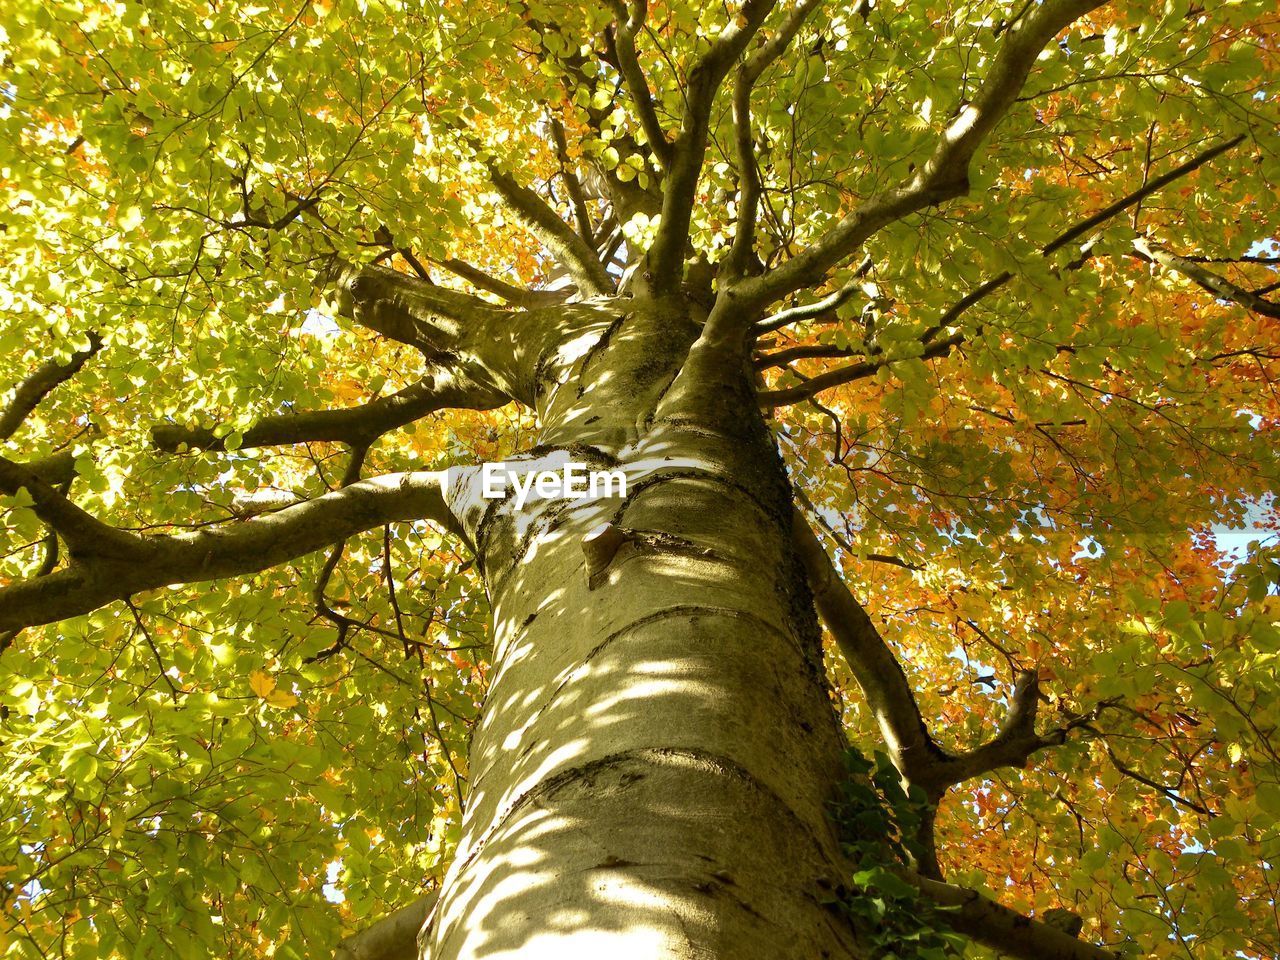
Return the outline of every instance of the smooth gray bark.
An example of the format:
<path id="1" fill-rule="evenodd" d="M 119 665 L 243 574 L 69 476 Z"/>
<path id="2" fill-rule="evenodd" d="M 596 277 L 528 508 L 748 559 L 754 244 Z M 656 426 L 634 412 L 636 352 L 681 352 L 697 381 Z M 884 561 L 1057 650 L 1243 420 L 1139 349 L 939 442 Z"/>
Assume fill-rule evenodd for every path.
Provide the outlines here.
<path id="1" fill-rule="evenodd" d="M 699 329 L 689 304 L 634 301 L 545 368 L 538 395 L 545 444 L 518 464 L 526 469 L 555 469 L 567 458 L 626 472 L 629 495 L 594 500 L 496 501 L 479 499 L 477 474 L 456 483 L 449 498 L 478 551 L 494 608 L 494 676 L 471 750 L 471 788 L 461 841 L 423 949 L 430 960 L 474 958 L 845 957 L 856 955 L 849 929 L 823 903 L 847 874 L 828 814 L 841 771 L 841 738 L 826 686 L 813 603 L 792 546 L 790 490 L 771 438 L 750 400 L 746 366 L 729 362 L 713 393 L 672 389 Z M 613 526 L 609 555 L 589 563 L 583 540 L 605 523 Z"/>
<path id="2" fill-rule="evenodd" d="M 417 934 L 429 916 L 437 901 L 437 895 L 433 892 L 414 901 L 406 906 L 343 940 L 334 956 L 334 960 L 414 960 L 417 955 Z"/>

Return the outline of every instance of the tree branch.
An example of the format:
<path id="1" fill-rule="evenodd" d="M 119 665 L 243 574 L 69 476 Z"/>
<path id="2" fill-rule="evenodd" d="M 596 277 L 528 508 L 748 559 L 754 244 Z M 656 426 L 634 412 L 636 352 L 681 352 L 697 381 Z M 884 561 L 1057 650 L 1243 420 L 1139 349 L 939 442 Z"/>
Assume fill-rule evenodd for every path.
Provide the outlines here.
<path id="1" fill-rule="evenodd" d="M 58 535 L 55 531 L 50 530 L 42 542 L 44 549 L 44 555 L 33 576 L 39 578 L 47 576 L 55 570 L 59 561 L 60 547 Z M 10 629 L 0 632 L 0 654 L 4 653 L 20 633 L 21 629 Z"/>
<path id="2" fill-rule="evenodd" d="M 528 15 L 528 5 L 521 4 L 524 21 L 534 34 L 540 47 L 539 60 L 559 66 L 568 100 L 576 102 L 578 91 L 586 92 L 588 101 L 585 108 L 588 125 L 599 135 L 606 128 L 605 120 L 613 111 L 616 90 L 608 89 L 605 104 L 599 107 L 593 104 L 606 81 L 607 72 L 586 69 L 589 59 L 581 50 L 581 37 L 567 35 L 558 23 L 541 21 Z M 594 171 L 598 176 L 603 199 L 609 199 L 623 223 L 639 211 L 655 216 L 660 207 L 660 199 L 655 192 L 639 184 L 638 179 L 623 181 L 612 171 L 596 164 Z M 625 130 L 611 128 L 613 143 L 621 154 L 641 156 L 647 164 L 655 161 L 652 151 L 642 146 Z M 545 39 L 553 34 L 558 35 L 564 42 L 553 52 Z"/>
<path id="3" fill-rule="evenodd" d="M 1188 279 L 1217 298 L 1235 303 L 1263 316 L 1280 320 L 1280 303 L 1272 302 L 1253 292 L 1247 290 L 1185 257 L 1179 256 L 1156 245 L 1146 238 L 1136 237 L 1133 244 L 1137 257 Z"/>
<path id="4" fill-rule="evenodd" d="M 614 292 L 614 284 L 592 247 L 567 224 L 560 217 L 537 193 L 521 184 L 512 176 L 501 169 L 492 159 L 485 163 L 490 181 L 523 225 L 539 238 L 567 271 L 581 292 L 587 296 L 608 296 Z"/>
<path id="5" fill-rule="evenodd" d="M 432 519 L 454 532 L 460 532 L 446 504 L 443 490 L 448 478 L 445 471 L 390 474 L 356 483 L 331 493 L 244 521 L 168 536 L 140 536 L 103 524 L 66 500 L 24 468 L 0 460 L 0 490 L 10 493 L 13 486 L 28 488 L 36 502 L 38 514 L 55 528 L 73 550 L 73 564 L 45 577 L 21 581 L 0 588 L 0 631 L 50 623 L 80 615 L 138 592 L 181 583 L 193 583 L 257 572 L 389 522 Z M 66 537 L 68 529 L 75 533 L 76 544 Z M 59 498 L 51 504 L 49 493 Z"/>
<path id="6" fill-rule="evenodd" d="M 432 892 L 343 940 L 337 948 L 334 960 L 418 960 L 417 939 L 419 931 L 433 910 L 439 894 Z"/>
<path id="7" fill-rule="evenodd" d="M 883 227 L 919 210 L 945 202 L 969 192 L 969 167 L 977 150 L 1013 104 L 1043 47 L 1076 19 L 1101 5 L 1106 0 L 1047 0 L 1030 8 L 1014 28 L 1007 32 L 973 101 L 962 107 L 956 119 L 945 129 L 933 153 L 908 185 L 875 196 L 859 205 L 808 247 L 768 273 L 738 283 L 735 295 L 746 312 L 760 309 L 791 292 L 818 284 L 829 270 L 851 255 L 861 244 Z"/>
<path id="8" fill-rule="evenodd" d="M 1196 170 L 1220 155 L 1233 149 L 1247 139 L 1245 135 L 1238 135 L 1200 153 L 1164 174 L 1148 181 L 1140 188 L 1078 223 L 1043 248 L 1042 253 L 1048 255 L 1083 236 L 1125 210 L 1129 209 L 1147 197 Z"/>
<path id="9" fill-rule="evenodd" d="M 758 322 L 755 326 L 756 334 L 760 335 L 778 330 L 793 323 L 816 319 L 834 311 L 862 289 L 861 281 L 872 266 L 871 258 L 867 258 L 853 277 L 834 292 L 810 304 L 787 308 Z"/>
<path id="10" fill-rule="evenodd" d="M 711 113 L 716 95 L 726 75 L 775 5 L 776 0 L 745 0 L 737 15 L 713 41 L 709 50 L 690 70 L 686 84 L 686 106 L 664 182 L 660 227 L 646 256 L 645 278 L 652 291 L 659 296 L 675 292 L 681 283 L 690 223 L 708 140 Z"/>
<path id="11" fill-rule="evenodd" d="M 1022 960 L 1118 960 L 1118 954 L 1076 938 L 1055 927 L 1023 915 L 988 898 L 977 891 L 922 877 L 908 874 L 904 877 L 933 902 L 946 909 L 946 922 L 961 934 L 1002 954 Z"/>
<path id="12" fill-rule="evenodd" d="M 507 402 L 507 398 L 496 390 L 472 383 L 452 370 L 438 369 L 403 390 L 352 408 L 310 411 L 263 417 L 243 433 L 239 449 L 313 442 L 339 442 L 354 446 L 367 444 L 383 434 L 410 424 L 435 411 L 446 408 L 491 410 Z M 213 428 L 189 428 L 173 424 L 158 424 L 151 429 L 153 445 L 160 451 L 174 455 L 184 449 L 225 450 L 226 437 Z"/>
<path id="13" fill-rule="evenodd" d="M 476 288 L 493 294 L 515 306 L 529 308 L 551 306 L 565 302 L 575 291 L 572 287 L 555 290 L 534 290 L 508 283 L 491 275 L 469 263 L 455 258 L 447 258 L 442 260 L 431 261 L 470 283 Z"/>
<path id="14" fill-rule="evenodd" d="M 793 516 L 793 542 L 807 574 L 819 614 L 849 666 L 866 699 L 896 768 L 909 783 L 919 786 L 935 804 L 951 787 L 1001 767 L 1023 767 L 1038 750 L 1064 743 L 1071 730 L 1084 726 L 1111 703 L 1103 702 L 1094 711 L 1043 737 L 1035 732 L 1040 691 L 1036 671 L 1023 669 L 1017 676 L 1005 719 L 995 737 L 978 747 L 955 756 L 939 747 L 926 725 L 912 689 L 898 659 L 873 624 L 865 610 L 850 591 L 799 508 Z"/>
<path id="15" fill-rule="evenodd" d="M 896 767 L 910 783 L 926 785 L 935 766 L 947 758 L 927 730 L 909 682 L 896 657 L 877 630 L 862 606 L 848 590 L 802 512 L 797 509 L 793 519 L 793 542 L 807 574 L 818 611 L 860 686 Z"/>
<path id="16" fill-rule="evenodd" d="M 881 368 L 904 358 L 882 356 L 872 360 L 861 361 L 818 374 L 793 387 L 761 392 L 757 395 L 761 407 L 771 408 L 797 403 L 809 399 L 830 388 L 872 376 Z M 962 334 L 957 334 L 934 342 L 915 358 L 924 360 L 935 359 L 946 355 L 966 339 Z"/>
<path id="17" fill-rule="evenodd" d="M 595 246 L 596 236 L 587 202 L 586 195 L 581 182 L 571 168 L 567 142 L 563 125 L 559 120 L 553 117 L 550 125 L 560 167 L 560 174 L 569 195 L 579 235 L 588 245 Z M 607 266 L 607 258 L 600 258 Z"/>
<path id="18" fill-rule="evenodd" d="M 1195 811 L 1203 816 L 1210 817 L 1214 815 L 1212 810 L 1201 804 L 1184 797 L 1176 790 L 1142 774 L 1121 760 L 1108 740 L 1103 736 L 1103 742 L 1109 759 L 1116 770 L 1123 775 L 1156 791 L 1175 803 Z"/>
<path id="19" fill-rule="evenodd" d="M 1036 670 L 1020 670 L 1017 675 L 1005 719 L 996 735 L 990 740 L 975 749 L 947 759 L 935 774 L 935 778 L 944 790 L 953 785 L 975 778 L 1002 767 L 1024 767 L 1033 753 L 1047 747 L 1060 744 L 1065 741 L 1066 731 L 1058 731 L 1056 738 L 1042 738 L 1036 732 L 1035 727 L 1041 693 Z"/>
<path id="20" fill-rule="evenodd" d="M 8 439 L 18 430 L 26 419 L 51 391 L 74 376 L 102 347 L 102 340 L 98 333 L 92 332 L 88 333 L 89 345 L 86 349 L 74 352 L 68 361 L 47 360 L 18 385 L 11 400 L 0 412 L 0 441 Z"/>
<path id="21" fill-rule="evenodd" d="M 665 172 L 671 160 L 672 148 L 657 116 L 652 95 L 637 55 L 635 44 L 636 31 L 642 28 L 647 14 L 647 0 L 632 0 L 632 9 L 628 12 L 622 0 L 606 0 L 607 5 L 614 13 L 615 29 L 607 39 L 611 40 L 618 67 L 656 163 Z"/>
<path id="22" fill-rule="evenodd" d="M 818 358 L 840 358 L 855 355 L 855 350 L 851 347 L 839 347 L 833 344 L 818 343 L 794 346 L 759 356 L 755 363 L 756 370 L 761 371 L 775 367 L 784 367 L 794 360 Z"/>
<path id="23" fill-rule="evenodd" d="M 136 553 L 136 537 L 103 523 L 71 502 L 67 497 L 36 472 L 21 464 L 0 456 L 0 493 L 16 497 L 23 489 L 31 500 L 30 507 L 41 520 L 61 536 L 73 558 L 86 557 L 127 558 Z"/>
<path id="24" fill-rule="evenodd" d="M 447 357 L 457 346 L 460 335 L 467 325 L 480 325 L 496 317 L 506 315 L 506 311 L 477 297 L 432 284 L 384 266 L 370 265 L 360 268 L 339 262 L 332 267 L 325 278 L 337 286 L 339 309 L 342 315 L 393 340 L 413 346 L 430 358 Z"/>
<path id="25" fill-rule="evenodd" d="M 782 56 L 811 13 L 821 5 L 822 0 L 799 0 L 776 33 L 747 59 L 739 69 L 735 84 L 733 102 L 733 117 L 739 181 L 737 221 L 733 240 L 724 262 L 726 277 L 735 279 L 747 274 L 752 266 L 756 227 L 762 186 L 755 154 L 751 112 L 751 95 L 758 80 L 765 70 Z"/>
<path id="26" fill-rule="evenodd" d="M 1138 189 L 1069 228 L 1038 251 L 1043 256 L 1049 256 L 1160 190 L 1242 143 L 1245 137 L 1237 136 L 1200 153 L 1162 176 L 1151 180 Z M 769 408 L 801 402 L 827 389 L 874 375 L 878 370 L 893 361 L 886 357 L 878 357 L 824 372 L 794 387 L 759 393 L 761 406 Z M 920 359 L 937 359 L 966 341 L 966 335 L 957 332 L 941 340 L 933 340 L 936 336 L 953 325 L 967 310 L 1008 283 L 1016 275 L 1010 271 L 1004 271 L 972 290 L 949 308 L 922 334 L 921 341 L 926 347 Z M 835 293 L 811 305 L 783 311 L 756 325 L 761 332 L 777 329 L 790 323 L 813 318 L 851 294 L 856 277 Z M 1078 269 L 1091 259 L 1092 253 L 1087 248 L 1065 268 Z M 1197 265 L 1187 258 L 1180 258 L 1193 268 Z M 1253 296 L 1233 285 L 1234 290 Z"/>
<path id="27" fill-rule="evenodd" d="M 753 258 L 762 184 L 756 156 L 751 109 L 751 93 L 755 80 L 744 66 L 739 69 L 733 95 L 732 108 L 735 147 L 738 163 L 737 215 L 732 242 L 723 262 L 724 276 L 730 282 L 758 269 L 752 262 Z"/>

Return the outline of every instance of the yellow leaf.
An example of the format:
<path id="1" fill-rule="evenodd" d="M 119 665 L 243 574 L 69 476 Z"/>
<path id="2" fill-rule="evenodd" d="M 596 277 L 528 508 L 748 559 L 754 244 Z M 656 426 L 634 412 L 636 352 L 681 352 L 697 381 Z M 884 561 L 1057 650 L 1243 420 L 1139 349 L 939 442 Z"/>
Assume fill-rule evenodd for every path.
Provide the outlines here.
<path id="1" fill-rule="evenodd" d="M 265 699 L 269 698 L 276 687 L 276 680 L 261 670 L 253 670 L 249 677 L 249 683 L 254 693 L 258 696 Z"/>
<path id="2" fill-rule="evenodd" d="M 1229 747 L 1229 756 L 1232 763 L 1236 763 L 1241 760 L 1243 753 L 1242 746 L 1238 743 L 1232 743 Z"/>
<path id="3" fill-rule="evenodd" d="M 286 709 L 295 705 L 299 702 L 298 697 L 291 693 L 284 691 L 276 690 L 265 697 L 266 702 L 271 706 L 280 709 Z"/>

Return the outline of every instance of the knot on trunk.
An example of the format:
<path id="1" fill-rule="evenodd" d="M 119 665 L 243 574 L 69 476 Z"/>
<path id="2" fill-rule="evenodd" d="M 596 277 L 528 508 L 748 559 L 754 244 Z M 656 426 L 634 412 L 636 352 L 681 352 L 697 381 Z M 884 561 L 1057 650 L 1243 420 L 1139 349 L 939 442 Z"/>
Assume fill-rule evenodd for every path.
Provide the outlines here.
<path id="1" fill-rule="evenodd" d="M 585 568 L 589 590 L 595 588 L 622 545 L 633 537 L 629 532 L 607 521 L 596 526 L 583 537 L 581 545 L 585 558 Z"/>

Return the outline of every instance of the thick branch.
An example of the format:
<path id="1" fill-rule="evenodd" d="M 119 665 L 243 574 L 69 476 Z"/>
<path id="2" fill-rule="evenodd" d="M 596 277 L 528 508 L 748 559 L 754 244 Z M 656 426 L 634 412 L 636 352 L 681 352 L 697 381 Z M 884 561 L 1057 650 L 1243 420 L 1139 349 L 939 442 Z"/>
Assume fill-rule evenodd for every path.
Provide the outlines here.
<path id="1" fill-rule="evenodd" d="M 1023 915 L 988 898 L 977 891 L 909 874 L 906 878 L 937 905 L 948 908 L 946 920 L 957 932 L 1002 954 L 1022 960 L 1119 960 L 1116 953 L 1078 939 L 1057 928 Z"/>
<path id="2" fill-rule="evenodd" d="M 112 558 L 128 557 L 132 554 L 136 539 L 129 534 L 103 523 L 74 504 L 40 474 L 26 466 L 0 457 L 0 493 L 13 496 L 24 490 L 30 499 L 30 506 L 39 518 L 62 537 L 73 557 L 98 556 Z"/>
<path id="3" fill-rule="evenodd" d="M 735 278 L 745 275 L 752 266 L 761 191 L 761 181 L 755 153 L 751 111 L 751 96 L 756 83 L 765 70 L 782 56 L 811 13 L 821 4 L 822 0 L 800 0 L 790 12 L 781 27 L 745 61 L 739 69 L 734 88 L 733 113 L 739 184 L 735 233 L 725 261 L 726 277 Z"/>
<path id="4" fill-rule="evenodd" d="M 1270 301 L 1255 293 L 1247 290 L 1185 257 L 1180 256 L 1155 245 L 1145 238 L 1139 237 L 1134 240 L 1134 250 L 1140 258 L 1186 278 L 1219 299 L 1235 303 L 1263 316 L 1280 320 L 1280 303 Z"/>
<path id="5" fill-rule="evenodd" d="M 10 402 L 0 413 L 0 440 L 5 440 L 12 436 L 41 401 L 55 388 L 73 377 L 102 346 L 101 337 L 95 332 L 89 332 L 89 347 L 72 354 L 71 358 L 64 362 L 48 360 L 37 368 L 34 372 L 19 384 Z"/>
<path id="6" fill-rule="evenodd" d="M 468 325 L 478 325 L 506 311 L 476 297 L 423 281 L 387 267 L 373 265 L 357 268 L 347 264 L 336 264 L 327 278 L 337 284 L 339 309 L 344 316 L 391 339 L 416 347 L 429 357 L 448 356 L 457 346 L 460 333 Z"/>
<path id="7" fill-rule="evenodd" d="M 23 466 L 52 487 L 60 487 L 74 479 L 76 475 L 75 458 L 74 452 L 68 448 L 42 458 L 24 463 Z"/>
<path id="8" fill-rule="evenodd" d="M 859 205 L 812 244 L 769 273 L 740 283 L 737 294 L 748 310 L 764 307 L 791 292 L 818 284 L 830 269 L 842 262 L 878 230 L 910 214 L 965 194 L 969 188 L 969 169 L 974 155 L 1014 102 L 1041 51 L 1063 28 L 1101 4 L 1102 0 L 1047 0 L 1031 7 L 1014 28 L 1008 31 L 974 100 L 961 108 L 955 120 L 946 128 L 933 153 L 908 185 L 878 195 Z"/>
<path id="9" fill-rule="evenodd" d="M 7 462 L 0 463 L 0 490 L 15 485 L 31 490 L 41 516 L 63 535 L 74 524 L 81 551 L 70 566 L 42 578 L 25 580 L 0 588 L 0 631 L 54 622 L 86 613 L 138 592 L 181 583 L 193 583 L 256 572 L 322 548 L 347 537 L 390 522 L 431 519 L 454 529 L 454 522 L 444 499 L 445 472 L 416 472 L 384 475 L 250 520 L 168 536 L 139 536 L 107 526 L 83 512 L 21 468 Z M 49 505 L 49 492 L 62 502 Z"/>
<path id="10" fill-rule="evenodd" d="M 506 397 L 494 390 L 472 384 L 450 371 L 442 370 L 433 373 L 400 391 L 356 407 L 302 412 L 264 417 L 243 433 L 239 448 L 286 445 L 310 442 L 339 442 L 354 446 L 366 444 L 384 433 L 403 427 L 435 411 L 446 408 L 475 409 L 492 409 L 506 402 Z M 213 428 L 189 428 L 172 424 L 163 424 L 152 427 L 152 441 L 156 448 L 165 453 L 178 453 L 182 449 L 225 450 L 226 435 L 219 436 Z"/>
<path id="11" fill-rule="evenodd" d="M 733 240 L 724 263 L 726 278 L 738 278 L 751 271 L 761 190 L 761 180 L 756 158 L 750 106 L 751 83 L 745 78 L 745 70 L 740 70 L 733 97 L 733 114 L 735 145 L 738 161 L 738 182 L 737 215 Z"/>
<path id="12" fill-rule="evenodd" d="M 621 0 L 605 0 L 615 16 L 615 29 L 610 37 L 617 64 L 655 160 L 660 169 L 665 170 L 671 160 L 672 148 L 658 118 L 650 89 L 637 55 L 635 44 L 636 31 L 642 29 L 647 11 L 647 0 L 637 0 L 629 14 Z"/>
<path id="13" fill-rule="evenodd" d="M 59 561 L 59 539 L 55 532 L 50 531 L 43 540 L 44 556 L 33 576 L 38 578 L 47 576 L 54 571 Z M 20 633 L 17 628 L 0 632 L 0 654 L 4 653 Z"/>
<path id="14" fill-rule="evenodd" d="M 539 238 L 568 272 L 580 291 L 587 296 L 608 296 L 614 292 L 613 282 L 592 247 L 555 213 L 537 193 L 521 184 L 490 160 L 486 165 L 490 180 L 501 196 L 523 225 Z"/>
<path id="15" fill-rule="evenodd" d="M 1042 738 L 1035 729 L 1040 691 L 1035 671 L 1020 671 L 1010 700 L 1008 713 L 999 731 L 990 741 L 968 752 L 953 756 L 938 746 L 926 725 L 909 682 L 896 657 L 839 574 L 802 512 L 797 508 L 793 520 L 793 541 L 809 580 L 819 614 L 852 671 L 875 718 L 895 766 L 908 782 L 921 787 L 935 803 L 950 787 L 1002 767 L 1023 767 L 1036 751 L 1063 743 L 1071 730 L 1085 723 L 1085 717 Z"/>
<path id="16" fill-rule="evenodd" d="M 476 288 L 493 294 L 515 306 L 529 308 L 549 306 L 565 302 L 575 291 L 571 288 L 552 290 L 533 290 L 509 283 L 491 275 L 469 263 L 453 258 L 432 261 L 471 283 Z"/>
<path id="17" fill-rule="evenodd" d="M 1041 256 L 1048 256 L 1103 225 L 1107 221 L 1243 142 L 1244 137 L 1235 137 L 1204 151 L 1160 177 L 1154 178 L 1139 188 L 1069 228 L 1039 250 Z M 810 398 L 827 389 L 871 376 L 893 360 L 881 356 L 834 369 L 810 378 L 794 387 L 762 392 L 759 396 L 761 405 L 768 408 L 797 403 Z M 966 335 L 956 332 L 941 340 L 934 338 L 953 325 L 967 310 L 1004 286 L 1016 275 L 1010 271 L 1004 271 L 972 290 L 946 310 L 925 332 L 921 339 L 925 346 L 921 359 L 934 359 L 949 354 L 951 350 L 965 342 Z M 790 323 L 813 318 L 847 298 L 854 291 L 852 280 L 837 292 L 811 305 L 782 311 L 757 325 L 758 331 L 774 330 Z M 1092 252 L 1086 248 L 1066 269 L 1078 269 L 1091 259 Z M 1197 265 L 1188 258 L 1180 258 L 1193 268 Z M 1248 294 L 1233 285 L 1235 291 Z"/>
<path id="18" fill-rule="evenodd" d="M 1077 19 L 1102 5 L 1105 0 L 1046 0 L 1032 8 L 1008 31 L 987 75 L 972 102 L 961 107 L 958 115 L 946 129 L 932 156 L 919 173 L 912 188 L 926 192 L 932 188 L 967 192 L 970 163 L 975 153 L 1012 106 L 1042 50 L 1059 33 Z"/>
<path id="19" fill-rule="evenodd" d="M 775 5 L 776 0 L 745 0 L 737 16 L 716 38 L 707 52 L 690 70 L 686 85 L 686 107 L 664 182 L 661 223 L 647 257 L 647 279 L 653 291 L 658 294 L 672 293 L 680 286 L 691 219 L 708 140 L 711 113 L 716 95 L 726 75 Z"/>
<path id="20" fill-rule="evenodd" d="M 864 609 L 848 590 L 801 511 L 796 510 L 793 520 L 793 541 L 808 577 L 818 611 L 860 686 L 896 767 L 909 782 L 924 784 L 937 763 L 947 759 L 928 732 L 909 682 L 896 657 L 878 632 Z"/>
<path id="21" fill-rule="evenodd" d="M 432 892 L 343 940 L 338 947 L 333 960 L 417 960 L 418 954 L 416 938 L 420 929 L 433 909 L 439 894 Z"/>
<path id="22" fill-rule="evenodd" d="M 935 780 L 945 788 L 983 775 L 993 770 L 1004 767 L 1024 767 L 1032 755 L 1042 749 L 1065 742 L 1066 731 L 1057 731 L 1054 737 L 1043 738 L 1038 735 L 1035 728 L 1039 701 L 1041 695 L 1036 670 L 1023 670 L 1018 673 L 1005 719 L 996 735 L 983 745 L 960 755 L 948 758 L 935 774 Z"/>

